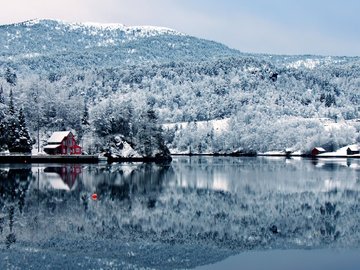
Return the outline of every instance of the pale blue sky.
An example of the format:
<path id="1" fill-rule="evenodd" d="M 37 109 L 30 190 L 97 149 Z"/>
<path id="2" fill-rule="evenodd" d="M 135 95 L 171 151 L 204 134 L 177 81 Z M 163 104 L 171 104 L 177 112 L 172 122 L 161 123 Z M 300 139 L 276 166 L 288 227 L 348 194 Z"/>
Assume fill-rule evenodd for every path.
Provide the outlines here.
<path id="1" fill-rule="evenodd" d="M 1 12 L 0 23 L 4 24 L 36 18 L 47 18 L 60 19 L 72 22 L 77 21 L 103 22 L 122 23 L 128 25 L 153 25 L 169 27 L 194 36 L 214 40 L 245 52 L 271 53 L 282 54 L 308 54 L 360 56 L 360 1 L 356 0 L 329 1 L 321 0 L 273 0 L 269 1 L 263 0 L 217 0 L 87 0 L 0 0 Z"/>

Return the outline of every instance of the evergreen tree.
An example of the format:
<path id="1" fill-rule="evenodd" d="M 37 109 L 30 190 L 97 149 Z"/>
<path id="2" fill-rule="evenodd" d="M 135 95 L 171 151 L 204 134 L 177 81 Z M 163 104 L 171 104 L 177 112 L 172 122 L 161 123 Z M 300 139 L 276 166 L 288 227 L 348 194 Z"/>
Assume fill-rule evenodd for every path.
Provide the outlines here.
<path id="1" fill-rule="evenodd" d="M 11 71 L 11 69 L 9 68 L 7 68 L 5 74 L 5 78 L 8 83 L 12 86 L 15 86 L 17 82 L 17 76 L 15 72 Z"/>
<path id="2" fill-rule="evenodd" d="M 3 94 L 4 96 L 3 91 L 3 86 L 1 86 L 0 89 L 0 104 L 5 104 L 5 100 Z"/>
<path id="3" fill-rule="evenodd" d="M 6 118 L 6 143 L 8 148 L 10 152 L 14 152 L 27 153 L 31 152 L 32 143 L 27 127 L 25 118 L 22 107 L 20 110 L 18 116 L 16 116 L 16 111 L 13 99 L 13 93 L 11 89 L 10 91 L 8 111 L 9 113 Z"/>
<path id="4" fill-rule="evenodd" d="M 8 148 L 10 152 L 17 152 L 17 150 L 16 145 L 19 143 L 16 141 L 18 138 L 17 136 L 18 132 L 18 120 L 15 115 L 15 111 L 16 112 L 14 103 L 13 98 L 13 94 L 12 90 L 10 90 L 9 99 L 8 109 L 8 113 L 6 117 L 6 135 L 7 133 L 6 139 L 6 143 Z"/>
<path id="5" fill-rule="evenodd" d="M 18 122 L 18 137 L 17 139 L 19 143 L 17 147 L 18 148 L 18 152 L 24 153 L 28 153 L 31 152 L 32 145 L 32 141 L 27 127 L 25 117 L 23 113 L 23 109 L 21 108 L 20 107 Z"/>
<path id="6" fill-rule="evenodd" d="M 17 152 L 17 145 L 19 144 L 18 132 L 19 132 L 18 127 L 18 119 L 13 115 L 9 114 L 7 117 L 6 123 L 7 135 L 6 140 L 8 148 L 10 152 Z"/>
<path id="7" fill-rule="evenodd" d="M 84 110 L 82 119 L 81 119 L 83 127 L 84 126 L 89 126 L 89 112 L 88 107 L 86 101 L 84 101 Z"/>
<path id="8" fill-rule="evenodd" d="M 5 150 L 6 146 L 7 139 L 6 132 L 6 123 L 2 117 L 0 120 L 0 151 L 1 151 Z"/>
<path id="9" fill-rule="evenodd" d="M 6 146 L 6 111 L 7 105 L 6 107 L 5 101 L 3 95 L 3 88 L 1 85 L 0 92 L 0 151 L 1 151 L 5 150 Z"/>
<path id="10" fill-rule="evenodd" d="M 11 88 L 9 96 L 9 103 L 8 110 L 10 115 L 14 115 L 15 113 L 15 108 L 13 98 L 13 92 Z"/>
<path id="11" fill-rule="evenodd" d="M 142 154 L 147 157 L 152 157 L 160 155 L 164 156 L 164 157 L 169 155 L 169 151 L 165 144 L 160 125 L 158 125 L 158 119 L 153 109 L 150 109 L 145 112 L 141 114 L 141 115 L 137 132 L 137 137 L 138 143 L 141 148 L 139 149 Z"/>

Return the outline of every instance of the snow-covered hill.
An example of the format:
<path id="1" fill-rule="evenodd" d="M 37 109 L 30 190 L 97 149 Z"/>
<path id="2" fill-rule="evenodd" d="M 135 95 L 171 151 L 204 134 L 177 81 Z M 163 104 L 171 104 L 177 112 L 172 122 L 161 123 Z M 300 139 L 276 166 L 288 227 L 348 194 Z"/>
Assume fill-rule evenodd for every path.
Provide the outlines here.
<path id="1" fill-rule="evenodd" d="M 22 48 L 17 48 L 25 52 L 36 52 L 41 51 L 51 53 L 54 49 L 57 51 L 67 51 L 75 48 L 80 49 L 85 49 L 97 47 L 101 47 L 116 46 L 126 42 L 133 41 L 142 38 L 164 35 L 170 35 L 179 36 L 184 35 L 172 29 L 162 27 L 146 26 L 127 26 L 120 24 L 79 23 L 68 23 L 63 21 L 51 20 L 32 20 L 24 22 L 10 25 L 1 26 L 1 32 L 3 37 L 1 40 L 3 51 L 11 53 L 14 45 L 16 47 L 19 42 L 25 42 Z"/>
<path id="2" fill-rule="evenodd" d="M 359 92 L 360 70 L 360 58 L 352 57 L 299 56 L 246 54 L 212 41 L 200 39 L 164 27 L 126 26 L 119 24 L 73 23 L 50 20 L 33 20 L 16 24 L 0 26 L 0 85 L 3 90 L 5 108 L 9 102 L 8 97 L 12 88 L 17 107 L 22 105 L 32 132 L 37 128 L 37 116 L 43 130 L 69 129 L 81 135 L 94 131 L 96 136 L 111 136 L 121 134 L 130 142 L 138 129 L 139 118 L 148 115 L 157 123 L 181 123 L 174 133 L 175 124 L 166 126 L 164 140 L 172 148 L 182 152 L 191 150 L 198 153 L 209 152 L 257 151 L 282 150 L 291 146 L 305 151 L 315 146 L 328 146 L 333 150 L 360 140 L 360 125 L 356 122 L 351 128 L 333 129 L 324 128 L 321 119 L 328 118 L 336 122 L 360 119 L 360 97 Z M 216 120 L 226 122 L 226 128 L 219 128 L 208 124 Z M 82 116 L 87 113 L 89 127 L 82 126 Z M 155 138 L 161 141 L 156 130 L 153 130 Z M 146 140 L 140 136 L 138 142 Z"/>
<path id="3" fill-rule="evenodd" d="M 192 37 L 168 28 L 151 26 L 127 26 L 120 24 L 76 23 L 70 23 L 54 20 L 33 20 L 20 23 L 0 26 L 0 61 L 19 67 L 25 64 L 41 71 L 51 69 L 56 70 L 63 69 L 65 62 L 68 69 L 73 66 L 82 67 L 103 66 L 107 67 L 146 62 L 166 62 L 188 59 L 193 60 L 203 58 L 203 59 L 227 55 L 239 55 L 238 51 L 232 50 L 221 44 Z"/>

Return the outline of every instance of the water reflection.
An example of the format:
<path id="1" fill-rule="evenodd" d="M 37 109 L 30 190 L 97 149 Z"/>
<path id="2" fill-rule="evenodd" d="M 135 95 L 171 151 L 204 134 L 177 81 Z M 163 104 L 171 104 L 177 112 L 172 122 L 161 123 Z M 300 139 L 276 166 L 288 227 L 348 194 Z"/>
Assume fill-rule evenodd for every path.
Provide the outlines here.
<path id="1" fill-rule="evenodd" d="M 175 186 L 221 190 L 233 193 L 240 193 L 245 189 L 250 189 L 257 193 L 265 192 L 272 192 L 275 190 L 281 190 L 285 192 L 293 192 L 298 193 L 302 191 L 321 191 L 329 187 L 329 182 L 337 181 L 341 185 L 337 187 L 345 189 L 348 188 L 358 190 L 359 186 L 357 185 L 358 173 L 360 169 L 359 164 L 359 160 L 313 160 L 270 158 L 259 158 L 255 159 L 251 158 L 246 159 L 222 158 L 219 160 L 215 158 L 205 158 L 203 157 L 195 160 L 183 158 L 184 159 L 174 161 L 173 165 L 176 171 L 176 178 L 173 184 Z"/>
<path id="2" fill-rule="evenodd" d="M 0 248 L 20 249 L 25 246 L 38 249 L 63 251 L 65 246 L 85 257 L 80 248 L 85 245 L 87 251 L 109 259 L 130 262 L 139 266 L 151 266 L 155 268 L 165 268 L 192 267 L 222 259 L 231 254 L 251 249 L 341 247 L 354 248 L 360 245 L 360 206 L 359 202 L 360 174 L 359 160 L 314 160 L 293 159 L 202 157 L 174 158 L 171 165 L 147 164 L 76 165 L 22 165 L 0 168 Z M 150 251 L 141 249 L 145 245 L 155 245 Z M 98 195 L 98 201 L 90 200 L 93 193 Z M 112 250 L 123 250 L 121 254 Z M 200 254 L 201 249 L 208 250 Z M 190 247 L 187 252 L 182 251 Z"/>
<path id="3" fill-rule="evenodd" d="M 55 167 L 45 167 L 43 170 L 43 176 L 41 183 L 42 183 L 41 187 L 46 189 L 48 187 L 56 189 L 67 190 L 71 190 L 76 188 L 76 182 L 78 178 L 79 174 L 81 174 L 82 169 L 81 165 L 77 164 L 73 164 L 71 165 L 67 165 Z"/>

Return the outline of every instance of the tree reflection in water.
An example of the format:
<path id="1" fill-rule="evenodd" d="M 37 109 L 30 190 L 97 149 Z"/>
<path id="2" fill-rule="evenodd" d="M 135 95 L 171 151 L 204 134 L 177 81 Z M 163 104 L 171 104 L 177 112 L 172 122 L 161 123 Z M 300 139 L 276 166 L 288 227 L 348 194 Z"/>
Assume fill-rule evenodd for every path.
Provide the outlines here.
<path id="1" fill-rule="evenodd" d="M 65 251 L 65 247 L 80 252 L 78 248 L 86 246 L 88 252 L 107 257 L 127 259 L 113 250 L 129 251 L 135 245 L 160 245 L 161 255 L 155 250 L 158 260 L 152 264 L 171 269 L 177 265 L 176 253 L 189 247 L 199 250 L 204 247 L 209 251 L 203 255 L 188 253 L 181 267 L 192 267 L 202 263 L 220 260 L 214 254 L 225 256 L 245 250 L 279 248 L 358 247 L 360 241 L 359 160 L 336 161 L 252 158 L 222 158 L 186 157 L 174 159 L 171 165 L 145 164 L 83 165 L 24 166 L 8 168 L 3 167 L 0 171 L 0 207 L 0 234 L 5 249 L 27 246 Z M 142 259 L 130 255 L 137 265 L 148 266 L 155 254 L 147 250 Z M 90 197 L 95 192 L 98 196 L 98 201 L 93 201 Z M 168 260 L 170 255 L 176 259 Z"/>

